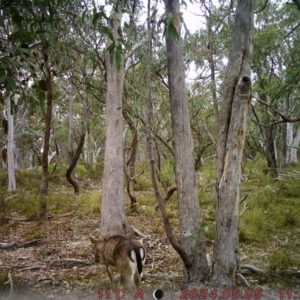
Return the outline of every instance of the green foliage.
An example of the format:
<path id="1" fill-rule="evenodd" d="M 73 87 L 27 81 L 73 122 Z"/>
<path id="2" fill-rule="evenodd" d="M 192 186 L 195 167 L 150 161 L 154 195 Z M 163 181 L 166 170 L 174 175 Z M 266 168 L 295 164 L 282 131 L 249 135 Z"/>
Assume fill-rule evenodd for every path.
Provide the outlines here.
<path id="1" fill-rule="evenodd" d="M 81 179 L 87 174 L 87 168 L 86 170 L 85 166 L 78 164 L 75 169 L 76 174 L 80 180 Z"/>
<path id="2" fill-rule="evenodd" d="M 159 174 L 160 180 L 163 184 L 164 186 L 169 187 L 173 185 L 174 185 L 175 181 L 174 166 L 174 160 L 169 159 L 169 160 L 166 161 Z"/>
<path id="3" fill-rule="evenodd" d="M 201 218 L 203 219 L 201 223 L 201 231 L 204 236 L 208 239 L 210 240 L 214 239 L 215 233 L 215 210 L 213 209 L 209 211 Z"/>
<path id="4" fill-rule="evenodd" d="M 68 167 L 68 165 L 66 164 L 55 163 L 51 163 L 48 167 L 49 172 L 52 176 L 52 178 L 54 174 L 57 174 L 57 176 L 64 176 Z"/>
<path id="5" fill-rule="evenodd" d="M 157 212 L 154 207 L 150 206 L 146 206 L 144 209 L 144 212 L 146 216 L 153 216 L 157 214 Z"/>
<path id="6" fill-rule="evenodd" d="M 259 207 L 253 207 L 253 208 L 245 211 L 240 218 L 240 242 L 246 243 L 257 242 L 267 242 L 270 233 L 272 228 L 273 228 L 271 223 L 269 217 L 263 209 Z"/>
<path id="7" fill-rule="evenodd" d="M 290 254 L 286 252 L 281 251 L 277 251 L 272 254 L 268 255 L 269 269 L 273 271 L 286 270 L 293 266 L 293 260 Z"/>
<path id="8" fill-rule="evenodd" d="M 89 169 L 89 173 L 88 175 L 92 178 L 96 180 L 98 180 L 102 178 L 103 176 L 104 166 L 103 162 L 103 161 L 96 164 L 92 164 L 91 168 L 90 166 Z"/>
<path id="9" fill-rule="evenodd" d="M 147 187 L 146 190 L 136 192 L 136 194 L 138 201 L 138 206 L 140 207 L 144 207 L 149 206 L 153 207 L 156 205 L 157 201 L 153 193 L 153 190 L 149 191 Z"/>

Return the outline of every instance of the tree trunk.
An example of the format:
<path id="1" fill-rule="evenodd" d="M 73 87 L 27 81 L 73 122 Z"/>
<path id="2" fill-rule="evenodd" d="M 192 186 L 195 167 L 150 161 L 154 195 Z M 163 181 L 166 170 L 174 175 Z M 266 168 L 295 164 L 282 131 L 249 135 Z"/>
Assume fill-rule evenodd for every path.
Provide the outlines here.
<path id="1" fill-rule="evenodd" d="M 234 27 L 229 59 L 225 76 L 224 89 L 222 106 L 219 117 L 217 149 L 216 212 L 216 227 L 211 284 L 213 286 L 230 288 L 234 286 L 239 266 L 239 212 L 240 192 L 241 166 L 246 130 L 246 122 L 251 94 L 251 70 L 253 39 L 253 28 L 254 0 L 238 0 Z"/>
<path id="2" fill-rule="evenodd" d="M 123 114 L 129 126 L 131 132 L 132 132 L 133 136 L 129 153 L 129 157 L 124 167 L 125 169 L 126 179 L 127 183 L 126 181 L 127 192 L 131 202 L 130 210 L 137 212 L 137 201 L 135 193 L 133 188 L 132 183 L 137 183 L 137 181 L 135 177 L 135 166 L 137 154 L 138 144 L 138 131 L 136 126 L 126 110 L 123 110 Z"/>
<path id="3" fill-rule="evenodd" d="M 212 21 L 211 8 L 210 8 L 204 3 L 206 9 L 208 13 L 208 15 L 206 18 L 208 35 L 209 39 L 209 46 L 208 44 L 209 50 L 209 62 L 210 66 L 211 82 L 210 87 L 212 95 L 213 102 L 217 123 L 219 118 L 219 113 L 217 97 L 216 90 L 215 68 L 214 53 L 214 48 L 215 46 L 213 33 L 212 26 Z"/>
<path id="4" fill-rule="evenodd" d="M 282 145 L 281 154 L 280 165 L 280 169 L 281 173 L 286 173 L 287 157 L 287 123 L 283 123 L 282 126 Z"/>
<path id="5" fill-rule="evenodd" d="M 71 83 L 71 87 L 69 91 L 68 90 L 69 98 L 69 121 L 68 140 L 68 153 L 69 163 L 71 164 L 74 154 L 73 148 L 74 136 L 74 98 L 73 91 L 74 89 L 72 84 Z"/>
<path id="6" fill-rule="evenodd" d="M 192 258 L 188 256 L 184 248 L 177 242 L 176 238 L 173 233 L 172 228 L 167 215 L 164 203 L 164 200 L 160 192 L 158 180 L 157 175 L 157 170 L 156 161 L 154 153 L 153 138 L 151 131 L 152 118 L 153 114 L 152 99 L 151 70 L 152 54 L 152 35 L 150 13 L 150 4 L 151 0 L 148 0 L 147 15 L 147 32 L 148 36 L 147 55 L 146 77 L 147 95 L 147 107 L 145 127 L 148 151 L 149 155 L 150 163 L 151 176 L 155 195 L 158 201 L 158 205 L 161 212 L 164 225 L 166 231 L 167 237 L 170 243 L 180 256 L 187 270 L 192 266 Z"/>
<path id="7" fill-rule="evenodd" d="M 297 157 L 298 152 L 298 148 L 300 141 L 300 125 L 295 135 L 295 137 L 293 133 L 294 124 L 292 123 L 287 123 L 287 127 L 288 145 L 287 164 L 289 165 L 293 163 L 297 163 L 298 161 L 298 155 Z"/>
<path id="8" fill-rule="evenodd" d="M 11 105 L 10 101 L 11 101 L 8 97 L 6 101 L 7 110 L 8 128 L 7 149 L 7 160 L 6 165 L 7 163 L 8 179 L 8 191 L 14 191 L 16 190 L 15 169 L 15 163 L 14 150 L 15 146 L 14 139 L 14 123 L 13 116 L 11 113 Z"/>
<path id="9" fill-rule="evenodd" d="M 47 220 L 47 201 L 46 197 L 48 193 L 49 176 L 48 165 L 48 157 L 50 145 L 51 126 L 52 118 L 53 97 L 52 88 L 52 78 L 50 66 L 48 56 L 48 49 L 47 45 L 43 46 L 42 50 L 44 58 L 45 74 L 46 84 L 47 82 L 46 103 L 45 126 L 44 141 L 42 159 L 42 180 L 40 190 L 40 220 Z"/>
<path id="10" fill-rule="evenodd" d="M 69 101 L 70 101 L 69 106 L 69 111 L 72 119 L 69 118 L 69 126 L 68 147 L 68 152 L 70 163 L 69 167 L 66 172 L 66 177 L 69 183 L 73 186 L 75 195 L 79 195 L 80 189 L 78 182 L 74 179 L 73 172 L 82 153 L 85 142 L 87 132 L 88 132 L 89 109 L 88 100 L 86 87 L 87 81 L 86 66 L 85 57 L 84 59 L 83 77 L 84 79 L 83 94 L 82 98 L 83 104 L 84 119 L 84 123 L 82 131 L 80 138 L 75 154 L 73 154 L 73 141 L 74 133 L 73 110 L 73 96 L 72 92 Z"/>
<path id="11" fill-rule="evenodd" d="M 20 145 L 20 141 L 21 140 L 17 139 L 15 147 L 15 167 L 18 169 L 23 169 L 31 166 L 30 165 L 29 163 L 30 159 L 29 155 L 30 151 L 29 145 Z M 21 101 L 20 105 L 18 102 L 18 107 L 16 125 L 16 132 L 18 132 L 18 129 L 24 128 L 26 122 L 29 114 L 29 110 L 26 102 L 24 100 L 23 104 Z"/>
<path id="12" fill-rule="evenodd" d="M 189 257 L 193 259 L 192 265 L 186 269 L 184 281 L 186 286 L 200 283 L 204 281 L 209 272 L 207 263 L 204 239 L 201 233 L 200 212 L 198 194 L 196 184 L 194 153 L 194 146 L 191 131 L 187 99 L 187 93 L 185 83 L 185 77 L 182 44 L 180 36 L 180 6 L 178 0 L 165 0 L 165 11 L 167 16 L 173 14 L 173 25 L 177 23 L 176 29 L 179 35 L 179 39 L 166 35 L 167 58 L 168 70 L 169 88 L 171 111 L 172 125 L 174 141 L 175 170 L 179 208 L 180 234 L 181 244 Z"/>
<path id="13" fill-rule="evenodd" d="M 123 57 L 120 53 L 122 61 L 119 70 L 112 61 L 110 52 L 106 51 L 107 92 L 106 99 L 106 138 L 104 164 L 103 189 L 101 207 L 101 215 L 100 230 L 102 236 L 123 235 L 126 231 L 125 205 L 123 191 L 123 133 L 122 110 L 122 103 L 124 67 Z M 112 11 L 110 25 L 116 43 L 119 38 L 118 29 L 120 25 L 121 19 L 120 7 L 121 3 L 119 3 L 118 11 Z M 108 38 L 107 48 L 111 45 L 112 41 Z"/>
<path id="14" fill-rule="evenodd" d="M 282 124 L 282 146 L 281 153 L 280 166 L 280 170 L 282 173 L 286 173 L 287 158 L 288 142 L 287 137 L 288 139 L 287 132 L 288 123 L 286 122 Z M 285 102 L 285 115 L 288 115 L 289 109 L 289 98 L 287 98 L 287 100 Z"/>
<path id="15" fill-rule="evenodd" d="M 265 170 L 265 174 L 269 174 L 273 177 L 277 177 L 279 175 L 278 174 L 275 151 L 274 136 L 274 125 L 269 125 L 268 127 L 264 127 L 263 130 L 264 143 L 264 147 L 267 163 L 267 167 Z"/>
<path id="16" fill-rule="evenodd" d="M 74 179 L 72 175 L 74 168 L 75 168 L 83 149 L 86 133 L 86 132 L 85 128 L 84 128 L 81 135 L 79 144 L 78 145 L 75 153 L 72 158 L 70 165 L 66 172 L 66 177 L 69 183 L 73 186 L 75 195 L 79 195 L 80 191 L 80 189 L 78 183 Z"/>

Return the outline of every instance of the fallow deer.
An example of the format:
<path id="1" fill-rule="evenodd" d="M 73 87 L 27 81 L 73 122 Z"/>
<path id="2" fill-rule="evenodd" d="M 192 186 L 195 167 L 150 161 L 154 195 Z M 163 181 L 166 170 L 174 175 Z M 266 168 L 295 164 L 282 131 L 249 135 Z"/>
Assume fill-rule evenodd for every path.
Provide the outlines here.
<path id="1" fill-rule="evenodd" d="M 95 245 L 95 261 L 104 264 L 110 279 L 112 290 L 114 287 L 114 283 L 113 272 L 117 272 L 120 273 L 120 283 L 125 285 L 131 293 L 135 293 L 139 287 L 141 280 L 142 269 L 146 259 L 146 255 L 145 248 L 139 243 L 123 236 L 117 235 L 104 239 L 97 239 L 93 237 L 89 237 L 91 242 Z"/>

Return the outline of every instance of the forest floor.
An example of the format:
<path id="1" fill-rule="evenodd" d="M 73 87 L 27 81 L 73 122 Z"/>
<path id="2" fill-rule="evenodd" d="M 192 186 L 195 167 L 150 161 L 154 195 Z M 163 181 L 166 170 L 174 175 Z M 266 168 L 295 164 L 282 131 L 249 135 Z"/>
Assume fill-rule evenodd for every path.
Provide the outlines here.
<path id="1" fill-rule="evenodd" d="M 93 247 L 89 240 L 90 235 L 97 236 L 99 232 L 99 212 L 93 208 L 88 212 L 85 208 L 93 197 L 99 199 L 99 190 L 83 192 L 79 205 L 79 199 L 69 193 L 67 200 L 55 204 L 64 206 L 64 210 L 56 211 L 48 221 L 42 223 L 35 219 L 35 215 L 25 221 L 18 205 L 25 203 L 24 193 L 19 199 L 9 199 L 10 204 L 6 207 L 5 218 L 1 218 L 0 231 L 0 277 L 0 299 L 121 299 L 120 294 L 109 291 L 109 282 L 104 266 L 94 263 Z M 273 223 L 268 227 L 269 237 L 264 238 L 269 242 L 260 241 L 258 233 L 250 240 L 251 234 L 245 229 L 241 230 L 240 258 L 244 277 L 250 285 L 249 290 L 243 280 L 238 278 L 239 299 L 300 299 L 300 272 L 299 245 L 300 230 L 297 222 L 290 225 L 279 231 Z M 183 269 L 182 264 L 179 257 L 168 242 L 162 223 L 160 213 L 155 211 L 153 203 L 150 208 L 141 200 L 138 213 L 134 214 L 127 210 L 127 217 L 129 224 L 151 238 L 142 240 L 147 252 L 147 257 L 141 289 L 141 294 L 137 295 L 136 299 L 153 299 L 152 293 L 157 289 L 161 289 L 164 293 L 163 299 L 233 299 L 233 295 L 226 290 L 214 290 L 203 286 L 196 290 L 181 290 Z M 211 209 L 207 206 L 202 209 L 203 221 L 207 232 L 206 237 L 207 252 L 212 258 L 213 239 L 210 235 L 210 227 L 213 223 Z M 178 219 L 173 212 L 174 201 L 170 199 L 168 212 L 175 235 L 179 237 L 178 224 Z M 249 194 L 249 189 L 254 184 L 247 184 L 243 190 Z M 19 203 L 14 210 L 12 205 L 14 201 Z M 251 266 L 258 267 L 260 272 L 256 272 Z M 294 220 L 290 214 L 284 219 Z M 274 264 L 270 266 L 270 256 Z M 280 264 L 286 269 L 281 271 Z M 137 241 L 142 238 L 136 235 Z M 262 296 L 259 291 L 267 294 Z M 299 181 L 292 183 L 299 185 Z M 260 213 L 256 210 L 255 215 Z M 203 186 L 207 188 L 206 182 Z M 256 194 L 258 189 L 254 188 Z"/>

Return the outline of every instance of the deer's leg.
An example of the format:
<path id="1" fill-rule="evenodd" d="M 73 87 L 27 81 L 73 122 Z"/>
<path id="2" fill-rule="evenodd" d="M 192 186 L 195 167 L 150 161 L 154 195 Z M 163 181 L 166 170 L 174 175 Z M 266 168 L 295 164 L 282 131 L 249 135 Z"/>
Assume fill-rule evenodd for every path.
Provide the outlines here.
<path id="1" fill-rule="evenodd" d="M 113 271 L 114 269 L 110 266 L 109 265 L 106 269 L 110 279 L 111 285 L 111 289 L 114 289 L 114 282 Z"/>

